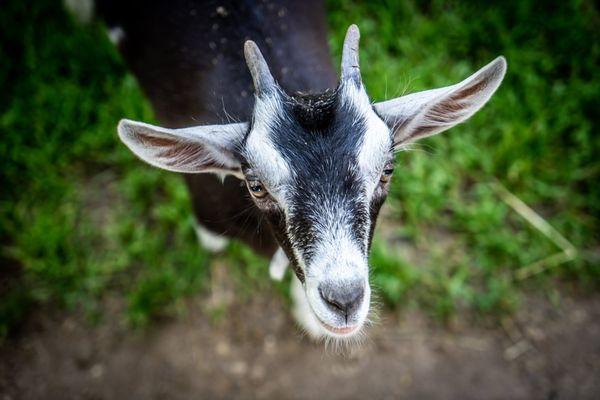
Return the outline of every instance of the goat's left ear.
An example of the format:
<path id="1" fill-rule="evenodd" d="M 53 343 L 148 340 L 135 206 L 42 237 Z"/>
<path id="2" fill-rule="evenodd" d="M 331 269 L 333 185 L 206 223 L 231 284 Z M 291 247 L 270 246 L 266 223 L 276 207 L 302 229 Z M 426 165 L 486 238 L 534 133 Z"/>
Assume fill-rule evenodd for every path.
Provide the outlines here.
<path id="1" fill-rule="evenodd" d="M 387 101 L 374 104 L 375 110 L 394 132 L 394 147 L 398 148 L 413 141 L 442 132 L 469 118 L 487 102 L 499 86 L 505 74 L 507 66 L 505 58 L 500 56 L 465 80 L 452 86 L 415 93 Z"/>
<path id="2" fill-rule="evenodd" d="M 120 138 L 134 154 L 144 161 L 156 167 L 175 172 L 190 173 L 223 172 L 240 175 L 240 161 L 237 156 L 237 150 L 248 128 L 248 123 L 205 126 L 201 126 L 179 129 L 170 129 L 159 127 L 144 123 L 124 119 L 119 122 L 118 133 Z"/>

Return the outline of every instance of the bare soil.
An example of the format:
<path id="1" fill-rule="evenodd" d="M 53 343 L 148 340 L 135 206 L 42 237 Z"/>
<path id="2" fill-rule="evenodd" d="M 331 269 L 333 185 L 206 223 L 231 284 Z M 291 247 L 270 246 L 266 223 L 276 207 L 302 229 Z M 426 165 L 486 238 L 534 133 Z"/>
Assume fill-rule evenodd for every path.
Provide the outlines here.
<path id="1" fill-rule="evenodd" d="M 185 316 L 157 323 L 144 332 L 133 332 L 121 322 L 108 319 L 94 328 L 83 317 L 65 313 L 39 312 L 33 316 L 19 337 L 7 343 L 0 351 L 0 399 L 358 399 L 600 399 L 600 296 L 584 298 L 563 298 L 558 306 L 532 296 L 514 318 L 492 329 L 470 324 L 442 327 L 415 311 L 384 312 L 380 322 L 369 330 L 369 338 L 363 346 L 342 354 L 310 342 L 296 329 L 283 299 L 275 293 L 267 291 L 249 298 L 237 299 L 226 289 L 227 295 L 215 293 L 190 300 Z M 217 321 L 206 308 L 216 301 L 226 305 L 225 317 Z"/>

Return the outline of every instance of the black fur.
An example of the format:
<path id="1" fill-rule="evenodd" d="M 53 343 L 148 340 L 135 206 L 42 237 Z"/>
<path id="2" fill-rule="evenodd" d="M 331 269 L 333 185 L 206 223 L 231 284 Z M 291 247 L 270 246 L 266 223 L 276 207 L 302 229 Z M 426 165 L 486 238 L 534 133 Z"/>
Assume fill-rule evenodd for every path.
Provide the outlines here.
<path id="1" fill-rule="evenodd" d="M 313 94 L 297 93 L 287 100 L 295 119 L 300 126 L 306 130 L 313 132 L 325 132 L 334 119 L 338 97 L 338 90 L 327 90 L 318 94 Z"/>

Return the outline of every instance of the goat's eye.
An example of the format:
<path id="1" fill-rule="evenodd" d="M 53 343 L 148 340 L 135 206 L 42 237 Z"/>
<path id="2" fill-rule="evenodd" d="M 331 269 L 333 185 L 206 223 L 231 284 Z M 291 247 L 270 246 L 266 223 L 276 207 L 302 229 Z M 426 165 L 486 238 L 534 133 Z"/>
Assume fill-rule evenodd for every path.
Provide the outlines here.
<path id="1" fill-rule="evenodd" d="M 265 197 L 268 193 L 264 187 L 264 186 L 259 180 L 253 179 L 255 180 L 248 180 L 246 181 L 249 192 L 256 198 L 261 198 Z"/>
<path id="2" fill-rule="evenodd" d="M 394 168 L 393 164 L 389 163 L 384 167 L 384 169 L 380 178 L 380 181 L 384 183 L 389 181 L 391 178 L 393 174 Z"/>

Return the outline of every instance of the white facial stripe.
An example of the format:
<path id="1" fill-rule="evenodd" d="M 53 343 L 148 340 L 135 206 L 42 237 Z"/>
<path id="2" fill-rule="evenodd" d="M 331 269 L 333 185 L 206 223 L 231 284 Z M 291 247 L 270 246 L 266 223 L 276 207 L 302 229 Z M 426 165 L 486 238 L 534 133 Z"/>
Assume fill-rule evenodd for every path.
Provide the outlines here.
<path id="1" fill-rule="evenodd" d="M 359 164 L 361 169 L 366 176 L 367 188 L 367 193 L 370 201 L 376 186 L 379 182 L 383 168 L 388 160 L 392 143 L 391 132 L 387 126 L 371 109 L 366 116 L 367 122 L 367 128 L 359 155 Z"/>
<path id="2" fill-rule="evenodd" d="M 303 248 L 298 247 L 301 238 L 296 237 L 291 225 L 287 225 L 287 235 L 290 240 L 291 247 L 295 257 L 304 273 L 314 275 L 314 271 L 321 271 L 322 267 L 333 263 L 333 258 L 338 259 L 340 254 L 348 256 L 348 260 L 358 261 L 364 259 L 366 264 L 366 256 L 362 254 L 352 233 L 353 229 L 352 222 L 355 216 L 341 204 L 335 203 L 335 199 L 315 199 L 310 203 L 308 208 L 314 212 L 312 219 L 313 228 L 319 233 L 315 243 L 310 244 L 313 255 L 309 271 Z M 288 222 L 293 217 L 294 209 L 285 209 Z M 366 241 L 369 227 L 367 223 L 365 234 Z M 367 249 L 367 241 L 363 247 Z"/>
<path id="3" fill-rule="evenodd" d="M 367 185 L 367 191 L 369 202 L 379 180 L 382 169 L 388 158 L 389 153 L 392 143 L 391 133 L 388 127 L 377 115 L 373 110 L 366 92 L 362 86 L 359 88 L 352 84 L 348 84 L 343 86 L 343 98 L 350 102 L 359 115 L 366 121 L 367 127 L 359 154 L 358 159 L 360 168 L 366 179 Z"/>
<path id="4" fill-rule="evenodd" d="M 338 275 L 343 272 L 333 270 L 340 268 L 351 274 L 366 272 L 366 255 L 357 243 L 353 231 L 352 221 L 354 217 L 344 206 L 337 203 L 332 199 L 323 203 L 313 205 L 318 212 L 313 222 L 319 234 L 317 239 L 312 248 L 313 255 L 308 272 L 312 277 L 317 277 L 321 274 L 331 274 Z M 293 247 L 298 258 L 305 265 L 305 261 L 302 252 L 297 249 L 295 238 L 291 237 Z M 355 266 L 364 267 L 365 271 L 358 271 Z"/>
<path id="5" fill-rule="evenodd" d="M 278 116 L 283 113 L 282 105 L 278 97 L 273 96 L 262 98 L 256 98 L 254 114 L 254 124 L 246 142 L 246 156 L 249 162 L 260 174 L 260 178 L 266 186 L 270 193 L 279 203 L 285 210 L 286 200 L 283 185 L 290 180 L 292 173 L 288 164 L 276 148 L 271 138 L 270 132 L 273 130 L 273 126 Z"/>
<path id="6" fill-rule="evenodd" d="M 342 215 L 332 217 L 332 219 L 339 219 L 331 226 L 327 227 L 315 250 L 314 257 L 314 267 L 310 270 L 311 275 L 324 273 L 335 280 L 340 279 L 354 278 L 358 274 L 366 273 L 366 256 L 360 251 L 359 247 L 351 234 L 351 227 Z"/>

